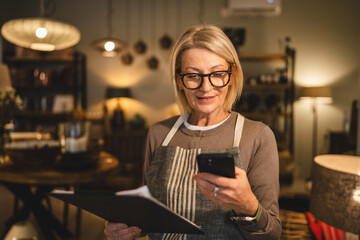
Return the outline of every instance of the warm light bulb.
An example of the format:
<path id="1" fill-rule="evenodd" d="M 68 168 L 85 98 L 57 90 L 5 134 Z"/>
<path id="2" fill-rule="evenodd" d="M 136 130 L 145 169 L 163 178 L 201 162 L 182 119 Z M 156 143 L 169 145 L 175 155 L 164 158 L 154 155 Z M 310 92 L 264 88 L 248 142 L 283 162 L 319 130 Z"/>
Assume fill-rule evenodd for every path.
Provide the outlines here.
<path id="1" fill-rule="evenodd" d="M 109 52 L 114 50 L 115 48 L 115 43 L 111 41 L 109 41 L 105 43 L 104 46 L 105 50 Z"/>
<path id="2" fill-rule="evenodd" d="M 36 29 L 36 35 L 37 37 L 42 39 L 46 37 L 48 32 L 46 28 L 40 27 Z"/>

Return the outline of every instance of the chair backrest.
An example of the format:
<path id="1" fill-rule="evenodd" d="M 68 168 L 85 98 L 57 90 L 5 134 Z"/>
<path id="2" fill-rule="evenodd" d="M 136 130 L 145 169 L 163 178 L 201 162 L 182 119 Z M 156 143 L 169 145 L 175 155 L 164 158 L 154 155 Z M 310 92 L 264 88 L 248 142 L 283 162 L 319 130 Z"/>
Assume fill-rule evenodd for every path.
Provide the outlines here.
<path id="1" fill-rule="evenodd" d="M 142 177 L 144 159 L 145 155 L 147 129 L 137 129 L 135 130 L 129 129 L 124 130 L 114 133 L 107 135 L 105 139 L 105 147 L 108 152 L 112 154 L 119 159 L 120 166 L 121 170 L 119 171 L 126 173 L 135 173 L 136 177 Z"/>

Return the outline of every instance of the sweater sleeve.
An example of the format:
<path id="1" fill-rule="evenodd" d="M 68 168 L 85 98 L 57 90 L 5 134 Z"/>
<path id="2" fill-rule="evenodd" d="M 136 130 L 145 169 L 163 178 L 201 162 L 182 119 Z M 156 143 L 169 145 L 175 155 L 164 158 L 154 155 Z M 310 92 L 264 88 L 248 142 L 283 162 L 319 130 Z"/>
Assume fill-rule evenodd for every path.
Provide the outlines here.
<path id="1" fill-rule="evenodd" d="M 148 131 L 146 143 L 145 157 L 144 161 L 143 172 L 143 182 L 145 186 L 147 183 L 146 174 L 150 164 L 155 151 L 155 146 L 153 134 L 153 129 L 150 127 Z"/>
<path id="2" fill-rule="evenodd" d="M 144 159 L 143 170 L 143 185 L 147 185 L 147 181 L 146 176 L 147 170 L 149 167 L 149 163 L 152 155 L 150 150 L 149 133 L 148 131 L 148 133 L 146 143 L 146 147 Z"/>
<path id="3" fill-rule="evenodd" d="M 273 133 L 270 128 L 264 125 L 265 126 L 256 133 L 257 134 L 253 150 L 251 154 L 252 156 L 247 169 L 247 176 L 252 190 L 262 207 L 262 211 L 259 220 L 256 224 L 252 225 L 243 226 L 239 224 L 240 229 L 246 240 L 247 239 L 267 239 L 265 240 L 279 239 L 280 237 L 282 227 L 279 217 L 278 194 L 279 196 L 279 161 L 276 141 Z"/>

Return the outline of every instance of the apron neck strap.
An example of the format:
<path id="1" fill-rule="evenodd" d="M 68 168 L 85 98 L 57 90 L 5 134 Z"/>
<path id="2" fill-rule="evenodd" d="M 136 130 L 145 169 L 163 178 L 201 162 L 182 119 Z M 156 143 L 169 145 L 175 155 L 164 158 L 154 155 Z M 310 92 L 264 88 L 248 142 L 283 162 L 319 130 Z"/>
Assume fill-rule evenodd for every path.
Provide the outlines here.
<path id="1" fill-rule="evenodd" d="M 175 123 L 172 128 L 167 135 L 162 144 L 162 146 L 167 146 L 178 129 L 182 124 L 184 122 L 185 122 L 187 118 L 188 120 L 189 114 L 190 113 L 186 112 L 182 114 Z"/>
<path id="2" fill-rule="evenodd" d="M 237 117 L 237 119 L 235 127 L 234 138 L 233 147 L 239 147 L 240 142 L 242 135 L 243 127 L 245 118 L 241 115 L 238 112 Z"/>

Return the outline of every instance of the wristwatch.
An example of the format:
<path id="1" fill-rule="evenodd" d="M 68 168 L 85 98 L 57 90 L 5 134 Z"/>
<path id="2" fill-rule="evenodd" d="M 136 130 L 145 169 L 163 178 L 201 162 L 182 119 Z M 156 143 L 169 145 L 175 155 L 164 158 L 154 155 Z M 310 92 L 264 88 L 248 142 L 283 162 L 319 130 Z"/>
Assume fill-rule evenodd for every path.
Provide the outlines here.
<path id="1" fill-rule="evenodd" d="M 241 216 L 237 215 L 235 211 L 233 210 L 232 209 L 232 213 L 230 216 L 230 220 L 237 223 L 245 226 L 252 225 L 256 224 L 259 220 L 261 213 L 262 208 L 260 204 L 259 203 L 257 211 L 254 217 L 248 216 Z"/>

